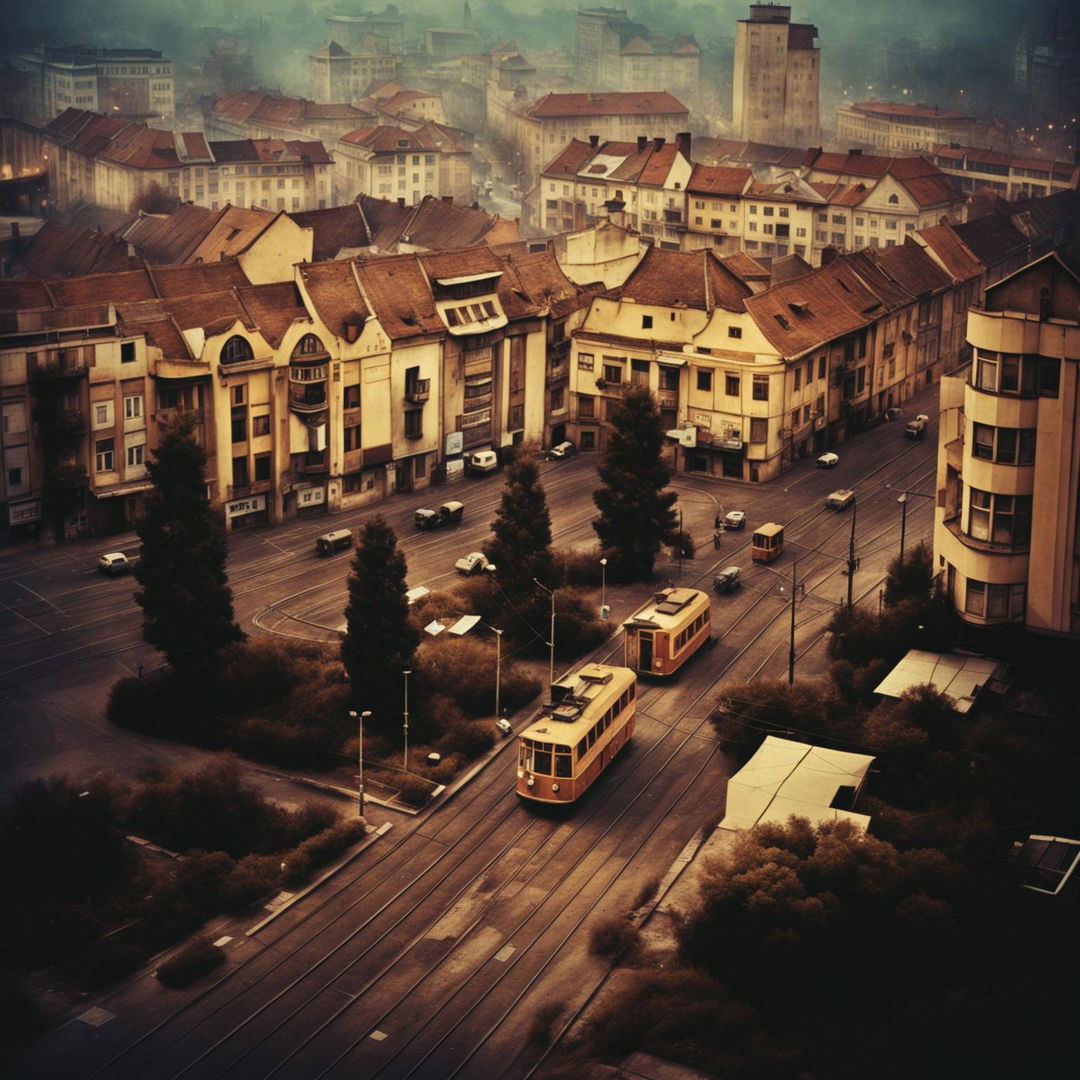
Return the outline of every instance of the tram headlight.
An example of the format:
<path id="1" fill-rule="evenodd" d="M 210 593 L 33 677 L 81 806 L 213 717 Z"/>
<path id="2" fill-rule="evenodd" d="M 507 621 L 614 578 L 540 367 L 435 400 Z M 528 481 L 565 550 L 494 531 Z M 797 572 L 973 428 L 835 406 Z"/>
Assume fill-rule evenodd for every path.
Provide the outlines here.
<path id="1" fill-rule="evenodd" d="M 533 776 L 529 776 L 526 782 L 528 787 L 531 788 L 535 785 L 535 780 Z"/>
<path id="2" fill-rule="evenodd" d="M 553 782 L 551 789 L 553 793 L 558 793 L 560 789 L 560 785 L 556 782 Z"/>

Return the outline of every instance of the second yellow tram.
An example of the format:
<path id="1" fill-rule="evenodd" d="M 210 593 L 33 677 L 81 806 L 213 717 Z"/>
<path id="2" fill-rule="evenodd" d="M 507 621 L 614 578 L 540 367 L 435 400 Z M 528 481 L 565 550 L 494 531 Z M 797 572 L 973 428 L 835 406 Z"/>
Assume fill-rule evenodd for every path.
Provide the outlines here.
<path id="1" fill-rule="evenodd" d="M 653 598 L 624 623 L 624 664 L 642 675 L 665 677 L 673 675 L 704 645 L 711 641 L 711 603 L 708 593 L 688 588 L 667 588 L 656 593 Z"/>

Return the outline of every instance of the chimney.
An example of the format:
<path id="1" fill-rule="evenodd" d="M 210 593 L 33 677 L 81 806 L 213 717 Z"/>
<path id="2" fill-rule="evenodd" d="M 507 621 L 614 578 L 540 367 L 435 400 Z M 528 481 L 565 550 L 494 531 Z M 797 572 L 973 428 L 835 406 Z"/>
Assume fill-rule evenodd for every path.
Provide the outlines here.
<path id="1" fill-rule="evenodd" d="M 359 326 L 357 322 L 353 321 L 346 321 L 344 328 L 346 341 L 351 344 L 356 341 L 359 334 Z"/>
<path id="2" fill-rule="evenodd" d="M 690 132 L 681 132 L 676 134 L 675 140 L 675 144 L 679 152 L 689 161 L 691 157 L 691 153 L 692 137 Z"/>
<path id="3" fill-rule="evenodd" d="M 644 150 L 648 140 L 646 136 L 642 135 L 637 136 L 637 147 L 639 151 Z"/>
<path id="4" fill-rule="evenodd" d="M 655 137 L 653 140 L 654 145 L 654 149 L 657 151 L 661 150 L 665 143 L 665 138 L 661 137 Z"/>
<path id="5" fill-rule="evenodd" d="M 837 249 L 832 246 L 823 247 L 821 254 L 821 266 L 824 267 L 828 265 L 836 259 L 838 255 Z"/>
<path id="6" fill-rule="evenodd" d="M 405 206 L 405 197 L 397 197 L 397 203 L 399 207 L 404 208 Z"/>
<path id="7" fill-rule="evenodd" d="M 594 149 L 598 148 L 599 138 L 599 134 L 591 134 L 589 137 L 590 146 Z"/>

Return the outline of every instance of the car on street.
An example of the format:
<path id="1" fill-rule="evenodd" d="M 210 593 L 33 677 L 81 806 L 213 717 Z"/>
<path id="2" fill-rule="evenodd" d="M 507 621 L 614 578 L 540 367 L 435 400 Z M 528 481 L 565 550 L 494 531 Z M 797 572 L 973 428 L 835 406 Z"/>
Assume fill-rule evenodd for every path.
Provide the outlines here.
<path id="1" fill-rule="evenodd" d="M 713 586 L 715 591 L 720 594 L 728 593 L 733 591 L 740 585 L 740 568 L 735 565 L 730 565 L 725 567 L 714 576 Z"/>
<path id="2" fill-rule="evenodd" d="M 417 528 L 424 530 L 430 530 L 461 522 L 463 514 L 463 504 L 458 501 L 449 501 L 440 505 L 437 509 L 423 508 L 416 510 L 414 514 L 414 523 Z"/>
<path id="3" fill-rule="evenodd" d="M 917 439 L 921 439 L 925 433 L 926 428 L 930 418 L 924 414 L 918 414 L 915 419 L 906 425 L 903 433 L 905 438 Z"/>
<path id="4" fill-rule="evenodd" d="M 470 576 L 480 572 L 490 565 L 486 556 L 481 552 L 471 552 L 456 561 L 454 565 L 455 570 L 462 574 Z"/>
<path id="5" fill-rule="evenodd" d="M 837 489 L 828 495 L 826 502 L 826 507 L 837 511 L 843 511 L 855 501 L 855 492 L 850 489 Z"/>
<path id="6" fill-rule="evenodd" d="M 138 556 L 130 556 L 122 552 L 110 552 L 100 556 L 97 561 L 97 567 L 100 572 L 109 576 L 116 576 L 130 572 L 138 562 Z"/>
<path id="7" fill-rule="evenodd" d="M 833 452 L 826 452 L 817 457 L 816 463 L 816 467 L 821 468 L 834 468 L 839 462 L 839 456 Z"/>
<path id="8" fill-rule="evenodd" d="M 549 452 L 549 458 L 554 459 L 564 459 L 573 456 L 577 451 L 576 447 L 571 441 L 564 441 L 553 447 Z"/>
<path id="9" fill-rule="evenodd" d="M 744 528 L 746 521 L 746 512 L 742 510 L 733 510 L 726 513 L 723 519 L 723 524 L 726 530 L 740 530 Z"/>
<path id="10" fill-rule="evenodd" d="M 464 468 L 466 473 L 475 474 L 485 474 L 496 470 L 500 464 L 497 453 L 491 449 L 469 453 L 465 458 Z"/>

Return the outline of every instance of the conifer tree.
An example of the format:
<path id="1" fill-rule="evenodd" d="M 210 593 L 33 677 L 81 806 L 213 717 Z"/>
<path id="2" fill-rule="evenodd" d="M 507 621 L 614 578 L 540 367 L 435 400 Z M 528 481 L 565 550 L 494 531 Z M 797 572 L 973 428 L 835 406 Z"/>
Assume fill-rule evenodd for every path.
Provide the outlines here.
<path id="1" fill-rule="evenodd" d="M 154 488 L 147 494 L 137 530 L 142 551 L 134 573 L 140 587 L 134 598 L 144 611 L 143 639 L 163 652 L 173 671 L 186 678 L 206 676 L 219 652 L 228 644 L 246 639 L 234 618 L 231 591 L 227 583 L 226 562 L 227 552 L 222 521 L 211 512 L 206 490 L 206 452 L 194 437 L 194 418 L 182 415 L 166 432 L 147 467 Z"/>
<path id="2" fill-rule="evenodd" d="M 398 548 L 394 531 L 380 515 L 368 521 L 361 530 L 348 581 L 349 598 L 345 611 L 347 626 L 341 645 L 341 657 L 352 687 L 352 700 L 356 707 L 372 711 L 371 727 L 385 731 L 396 730 L 396 717 L 400 714 L 401 672 L 412 667 L 420 636 L 408 620 L 408 611 L 405 556 Z"/>
<path id="3" fill-rule="evenodd" d="M 609 573 L 623 579 L 645 579 L 651 576 L 656 554 L 663 544 L 673 542 L 677 534 L 676 516 L 672 507 L 677 497 L 675 492 L 666 490 L 672 472 L 661 456 L 663 430 L 658 407 L 648 387 L 630 384 L 611 415 L 606 451 L 598 472 L 605 486 L 595 491 L 593 498 L 602 515 L 593 524 L 609 563 Z"/>
<path id="4" fill-rule="evenodd" d="M 539 470 L 535 461 L 520 453 L 515 455 L 507 469 L 501 502 L 492 525 L 493 538 L 485 549 L 495 565 L 504 591 L 516 595 L 534 590 L 533 578 L 552 588 L 553 567 L 551 522 L 544 489 L 539 479 Z"/>

